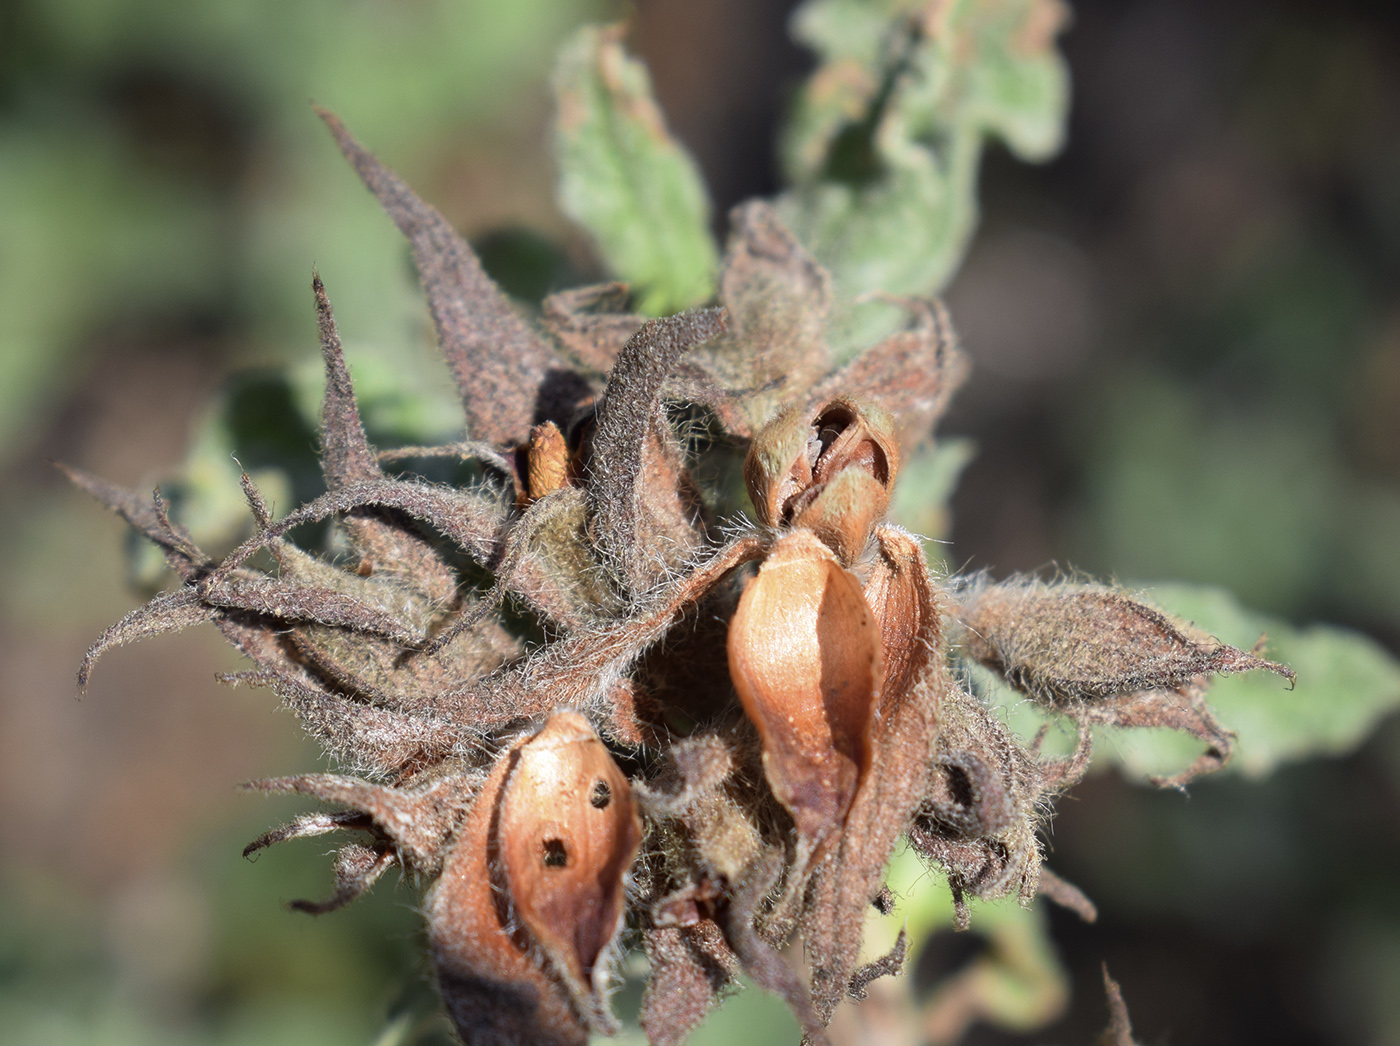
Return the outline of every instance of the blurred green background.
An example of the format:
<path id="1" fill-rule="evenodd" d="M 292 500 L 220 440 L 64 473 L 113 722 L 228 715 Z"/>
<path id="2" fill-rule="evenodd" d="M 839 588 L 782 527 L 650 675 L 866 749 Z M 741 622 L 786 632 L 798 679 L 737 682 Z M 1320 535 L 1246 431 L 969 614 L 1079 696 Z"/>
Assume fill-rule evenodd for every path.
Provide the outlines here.
<path id="1" fill-rule="evenodd" d="M 109 655 L 81 702 L 72 682 L 83 648 L 157 577 L 123 555 L 122 525 L 64 486 L 47 463 L 56 458 L 138 488 L 163 480 L 187 455 L 214 472 L 294 459 L 276 494 L 281 511 L 301 495 L 313 448 L 295 404 L 318 393 L 310 266 L 325 278 L 376 436 L 455 431 L 450 382 L 437 363 L 405 246 L 337 154 L 308 103 L 327 105 L 476 243 L 493 272 L 524 299 L 600 274 L 586 241 L 556 209 L 546 81 L 555 47 L 578 23 L 622 12 L 601 0 L 327 0 L 176 3 L 160 0 L 3 0 L 0 12 L 0 666 L 0 1030 L 13 1043 L 362 1043 L 436 1039 L 410 884 L 381 883 L 369 900 L 319 920 L 285 912 L 280 902 L 328 888 L 327 848 L 304 842 L 244 863 L 241 845 L 297 807 L 235 792 L 237 781 L 312 767 L 319 759 L 266 693 L 219 689 L 212 675 L 237 663 L 211 629 L 159 640 Z M 982 166 L 982 227 L 947 297 L 976 368 L 943 428 L 976 443 L 953 503 L 948 562 L 1003 573 L 1060 564 L 1123 580 L 1221 583 L 1257 611 L 1355 626 L 1400 651 L 1400 16 L 1388 4 L 1080 0 L 1062 44 L 1074 82 L 1068 147 L 1051 165 L 1030 168 L 993 149 Z M 1099 925 L 1048 914 L 1074 993 L 1066 1016 L 1032 1035 L 976 1025 L 967 1043 L 1087 1043 L 1105 1020 L 1098 964 L 1109 961 L 1145 1042 L 1400 1043 L 1400 722 L 1392 716 L 1356 753 L 1289 766 L 1260 782 L 1234 776 L 1195 784 L 1189 800 L 1096 773 L 1060 805 L 1050 862 L 1100 903 Z M 785 35 L 791 4 L 764 0 L 641 0 L 629 43 L 647 62 L 673 131 L 698 157 L 721 217 L 731 203 L 778 190 L 774 137 L 788 96 L 812 60 Z M 915 982 L 929 988 L 999 946 L 994 918 L 922 949 Z M 695 1040 L 767 1042 L 790 1026 L 765 998 L 748 992 Z M 219 390 L 264 412 L 257 426 L 222 428 L 206 406 Z"/>

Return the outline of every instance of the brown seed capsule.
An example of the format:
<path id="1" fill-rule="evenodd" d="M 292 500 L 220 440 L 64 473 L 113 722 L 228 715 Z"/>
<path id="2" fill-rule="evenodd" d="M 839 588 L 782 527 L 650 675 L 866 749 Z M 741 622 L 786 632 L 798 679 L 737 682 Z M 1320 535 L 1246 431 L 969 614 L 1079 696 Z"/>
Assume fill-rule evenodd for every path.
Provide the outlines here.
<path id="1" fill-rule="evenodd" d="M 872 527 L 884 515 L 900 460 L 892 422 L 879 408 L 863 408 L 845 399 L 832 400 L 809 419 L 794 411 L 779 417 L 754 439 L 745 463 L 745 479 L 760 522 L 769 526 L 806 526 L 818 531 L 847 564 L 864 549 Z M 829 488 L 837 488 L 825 504 L 818 506 Z"/>
<path id="2" fill-rule="evenodd" d="M 439 989 L 454 1025 L 464 1042 L 501 1044 L 527 1042 L 561 1046 L 584 1046 L 589 1034 L 564 993 L 530 953 L 528 943 L 511 934 L 508 901 L 495 888 L 491 859 L 495 844 L 496 815 L 512 760 L 508 755 L 500 760 L 467 816 L 445 860 L 443 871 L 426 900 L 429 944 Z"/>
<path id="3" fill-rule="evenodd" d="M 558 713 L 551 717 L 542 731 L 519 750 L 500 807 L 498 844 L 511 899 L 521 921 L 567 982 L 577 1001 L 598 1008 L 602 988 L 596 963 L 620 930 L 624 907 L 624 875 L 638 849 L 642 832 L 627 781 L 587 721 L 577 713 Z"/>
<path id="4" fill-rule="evenodd" d="M 831 550 L 809 531 L 795 531 L 779 541 L 743 594 L 728 631 L 728 654 L 731 676 L 746 711 L 760 733 L 765 774 L 776 797 L 791 814 L 800 835 L 813 850 L 843 820 L 869 758 L 869 725 L 882 680 L 881 634 L 856 578 L 838 563 Z"/>
<path id="5" fill-rule="evenodd" d="M 524 1042 L 582 1046 L 590 1030 L 607 1033 L 614 1025 L 605 1005 L 598 962 L 621 928 L 626 874 L 640 843 L 640 826 L 627 781 L 585 719 L 576 713 L 557 713 L 537 733 L 502 757 L 465 820 L 428 902 L 429 936 L 441 990 L 455 1024 L 466 1042 Z"/>

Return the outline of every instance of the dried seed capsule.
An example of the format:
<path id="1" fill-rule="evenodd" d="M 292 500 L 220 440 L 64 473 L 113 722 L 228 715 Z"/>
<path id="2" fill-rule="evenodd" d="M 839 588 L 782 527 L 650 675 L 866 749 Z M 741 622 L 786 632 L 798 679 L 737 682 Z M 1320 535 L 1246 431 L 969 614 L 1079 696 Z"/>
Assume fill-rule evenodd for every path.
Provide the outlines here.
<path id="1" fill-rule="evenodd" d="M 849 562 L 865 548 L 872 527 L 884 515 L 900 459 L 891 419 L 878 408 L 863 408 L 845 399 L 832 400 L 809 419 L 794 411 L 779 417 L 754 439 L 745 463 L 745 479 L 760 522 L 769 526 L 804 526 L 814 530 L 837 551 L 843 562 Z"/>
<path id="2" fill-rule="evenodd" d="M 796 531 L 782 538 L 743 593 L 728 632 L 728 656 L 732 679 L 748 715 L 761 734 L 765 774 L 776 797 L 791 814 L 800 835 L 812 850 L 843 820 L 869 758 L 868 728 L 882 679 L 881 633 L 856 578 L 838 563 L 831 550 L 810 532 Z"/>
<path id="3" fill-rule="evenodd" d="M 796 517 L 793 526 L 812 531 L 834 552 L 843 564 L 851 564 L 865 550 L 874 527 L 883 519 L 888 505 L 888 490 L 875 477 L 853 466 L 839 472 Z"/>
<path id="4" fill-rule="evenodd" d="M 540 1043 L 555 1046 L 583 1046 L 590 1030 L 607 1033 L 614 1027 L 600 991 L 598 960 L 621 928 L 625 875 L 640 842 L 640 827 L 627 782 L 588 723 L 576 713 L 558 713 L 537 733 L 501 757 L 463 824 L 427 902 L 429 940 L 441 991 L 458 1031 L 467 1043 Z"/>
<path id="5" fill-rule="evenodd" d="M 500 805 L 498 846 L 511 898 L 518 917 L 568 984 L 578 1004 L 601 1010 L 598 959 L 619 932 L 624 910 L 624 875 L 635 856 L 641 837 L 640 821 L 634 807 L 629 784 L 588 722 L 575 712 L 552 715 L 543 730 L 519 750 Z"/>

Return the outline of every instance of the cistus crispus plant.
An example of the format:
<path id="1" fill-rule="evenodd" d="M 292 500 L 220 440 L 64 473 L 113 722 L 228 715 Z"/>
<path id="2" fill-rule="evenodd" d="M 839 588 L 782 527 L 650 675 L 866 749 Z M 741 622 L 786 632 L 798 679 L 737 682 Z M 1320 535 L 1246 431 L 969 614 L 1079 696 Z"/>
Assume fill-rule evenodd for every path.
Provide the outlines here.
<path id="1" fill-rule="evenodd" d="M 742 973 L 787 1001 L 810 1042 L 821 1043 L 837 1005 L 903 965 L 905 945 L 862 965 L 859 948 L 868 909 L 895 904 L 883 877 L 902 838 L 949 882 L 963 927 L 969 898 L 1047 896 L 1093 918 L 1090 900 L 1042 866 L 1041 833 L 1054 799 L 1087 771 L 1094 726 L 1176 728 L 1203 740 L 1206 752 L 1168 786 L 1224 764 L 1233 741 L 1203 700 L 1211 674 L 1290 669 L 1201 634 L 1114 588 L 1076 580 L 961 578 L 931 570 L 919 538 L 885 520 L 901 465 L 924 446 L 967 366 L 943 306 L 931 298 L 886 296 L 904 322 L 852 356 L 833 348 L 834 279 L 765 201 L 735 208 L 711 305 L 656 319 L 630 313 L 625 285 L 592 286 L 552 296 L 532 321 L 503 295 L 450 224 L 323 112 L 343 153 L 410 242 L 443 352 L 460 390 L 468 439 L 447 446 L 374 449 L 367 439 L 325 287 L 312 278 L 327 383 L 319 439 L 326 493 L 276 520 L 250 478 L 242 479 L 255 533 L 221 559 L 201 550 L 164 504 L 73 471 L 71 476 L 157 546 L 181 581 L 106 631 L 86 655 L 79 681 L 111 646 L 208 621 L 253 663 L 228 683 L 270 687 L 344 770 L 252 782 L 335 804 L 263 835 L 247 852 L 294 838 L 344 832 L 329 898 L 295 906 L 323 913 L 352 902 L 395 865 L 422 885 L 431 960 L 447 1011 L 466 1043 L 576 1043 L 617 1029 L 608 998 L 619 956 L 639 944 L 651 967 L 640 1020 L 651 1043 L 679 1043 Z M 1052 759 L 1019 738 L 967 687 L 965 665 L 976 662 L 1078 731 L 1073 754 Z M 464 487 L 425 482 L 408 467 L 431 456 L 470 461 L 478 478 Z M 323 552 L 296 543 L 293 531 L 331 519 L 339 535 Z M 732 511 L 741 483 L 749 512 Z"/>

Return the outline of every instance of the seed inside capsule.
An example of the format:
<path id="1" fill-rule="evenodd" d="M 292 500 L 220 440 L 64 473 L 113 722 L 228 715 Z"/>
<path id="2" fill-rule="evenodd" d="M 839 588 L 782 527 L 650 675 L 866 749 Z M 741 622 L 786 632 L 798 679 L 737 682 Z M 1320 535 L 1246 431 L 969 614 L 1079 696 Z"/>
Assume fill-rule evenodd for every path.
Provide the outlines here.
<path id="1" fill-rule="evenodd" d="M 606 781 L 599 779 L 594 784 L 590 797 L 590 803 L 596 809 L 606 809 L 611 800 L 611 790 Z"/>
<path id="2" fill-rule="evenodd" d="M 555 838 L 544 839 L 541 847 L 544 866 L 548 868 L 563 868 L 568 866 L 568 853 L 566 845 L 562 840 Z"/>

